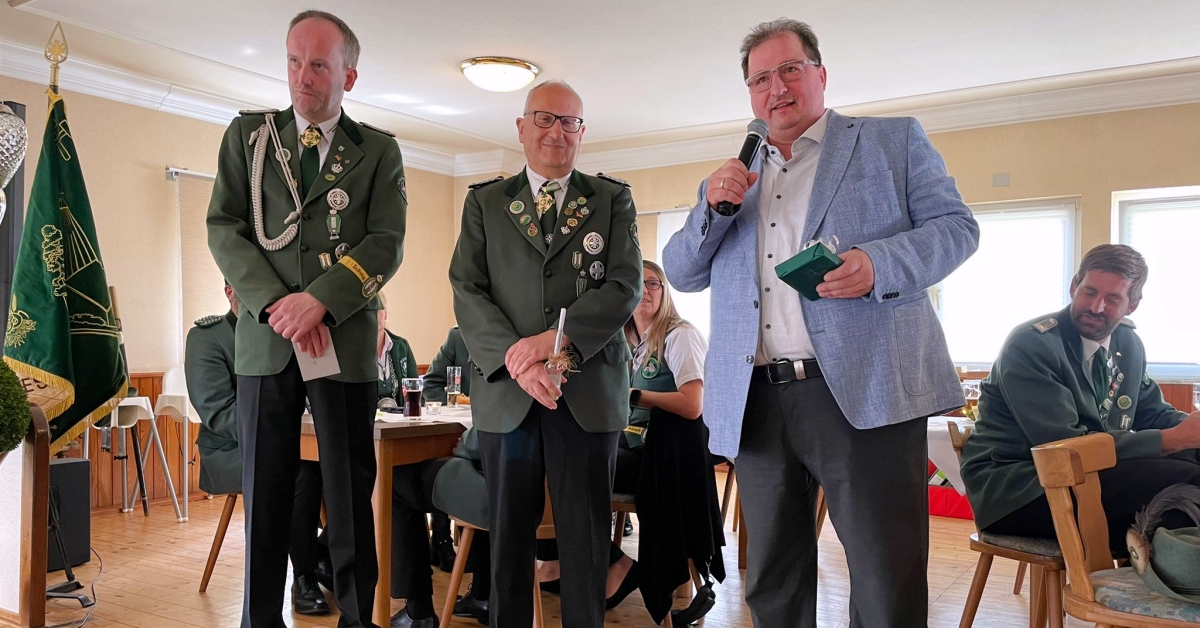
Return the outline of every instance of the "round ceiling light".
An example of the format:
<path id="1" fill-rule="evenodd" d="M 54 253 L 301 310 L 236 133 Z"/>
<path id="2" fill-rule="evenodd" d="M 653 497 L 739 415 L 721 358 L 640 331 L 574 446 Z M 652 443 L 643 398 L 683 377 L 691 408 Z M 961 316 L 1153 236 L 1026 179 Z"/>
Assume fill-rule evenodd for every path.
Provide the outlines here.
<path id="1" fill-rule="evenodd" d="M 496 92 L 511 92 L 522 88 L 531 83 L 541 70 L 536 65 L 522 60 L 504 57 L 475 57 L 460 62 L 460 69 L 467 79 L 480 88 Z"/>

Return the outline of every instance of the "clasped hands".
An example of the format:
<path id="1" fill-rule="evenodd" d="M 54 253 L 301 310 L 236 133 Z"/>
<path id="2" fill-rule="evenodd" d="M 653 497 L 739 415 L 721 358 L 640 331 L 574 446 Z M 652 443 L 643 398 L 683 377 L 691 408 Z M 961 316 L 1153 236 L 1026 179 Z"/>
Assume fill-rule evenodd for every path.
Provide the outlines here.
<path id="1" fill-rule="evenodd" d="M 295 342 L 300 350 L 314 359 L 319 358 L 331 343 L 330 331 L 322 321 L 327 310 L 314 296 L 305 292 L 296 292 L 283 297 L 266 308 L 269 317 L 268 322 L 274 331 L 289 340 Z"/>
<path id="2" fill-rule="evenodd" d="M 852 249 L 838 256 L 845 261 L 842 265 L 826 274 L 822 283 L 817 285 L 817 292 L 822 298 L 858 298 L 870 293 L 874 286 L 874 270 L 872 261 L 867 253 L 860 249 Z M 706 188 L 706 197 L 709 207 L 715 208 L 720 202 L 727 201 L 735 205 L 740 205 L 749 189 L 758 181 L 759 175 L 750 171 L 737 159 L 730 159 L 709 176 Z"/>
<path id="3" fill-rule="evenodd" d="M 551 329 L 534 336 L 523 338 L 511 346 L 505 356 L 505 365 L 510 375 L 524 391 L 545 407 L 552 410 L 557 408 L 557 399 L 561 397 L 561 384 L 566 381 L 565 373 L 551 373 L 545 368 L 546 361 L 552 354 L 557 330 Z M 570 342 L 565 333 L 562 338 L 563 347 Z"/>

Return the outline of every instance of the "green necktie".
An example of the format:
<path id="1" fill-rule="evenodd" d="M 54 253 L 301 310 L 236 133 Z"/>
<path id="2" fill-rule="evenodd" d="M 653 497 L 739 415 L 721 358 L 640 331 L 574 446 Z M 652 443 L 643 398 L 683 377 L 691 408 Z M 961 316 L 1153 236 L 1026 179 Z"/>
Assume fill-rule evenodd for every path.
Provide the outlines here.
<path id="1" fill-rule="evenodd" d="M 1104 347 L 1099 347 L 1095 352 L 1092 359 L 1091 374 L 1092 385 L 1098 408 L 1103 409 L 1102 405 L 1107 395 L 1110 384 L 1110 379 L 1111 375 L 1107 363 L 1107 352 Z"/>
<path id="2" fill-rule="evenodd" d="M 557 218 L 556 203 L 554 195 L 561 187 L 557 181 L 550 180 L 545 182 L 540 189 L 538 197 L 535 201 L 535 207 L 538 211 L 541 227 L 548 241 L 553 234 Z"/>
<path id="3" fill-rule="evenodd" d="M 321 135 L 321 131 L 318 126 L 310 124 L 303 134 L 308 137 L 312 137 L 312 132 L 316 134 L 318 141 L 309 146 L 306 142 L 301 158 L 301 178 L 302 184 L 301 197 L 306 197 L 318 175 L 320 167 L 319 147 L 319 139 Z"/>

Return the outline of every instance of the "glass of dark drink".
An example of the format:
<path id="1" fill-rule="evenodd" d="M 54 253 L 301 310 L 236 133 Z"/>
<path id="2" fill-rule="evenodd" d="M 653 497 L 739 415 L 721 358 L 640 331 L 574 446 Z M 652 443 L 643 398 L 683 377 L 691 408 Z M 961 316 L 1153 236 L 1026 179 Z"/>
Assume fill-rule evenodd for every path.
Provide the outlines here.
<path id="1" fill-rule="evenodd" d="M 403 410 L 403 416 L 411 418 L 418 418 L 421 414 L 421 383 L 419 378 L 402 378 L 402 387 L 404 395 Z"/>

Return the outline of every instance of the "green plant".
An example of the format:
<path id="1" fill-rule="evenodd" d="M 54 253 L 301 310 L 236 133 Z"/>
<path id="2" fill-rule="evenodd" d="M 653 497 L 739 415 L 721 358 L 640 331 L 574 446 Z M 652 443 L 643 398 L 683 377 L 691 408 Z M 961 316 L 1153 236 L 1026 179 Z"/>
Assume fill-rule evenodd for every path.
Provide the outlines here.
<path id="1" fill-rule="evenodd" d="M 8 452 L 19 446 L 26 434 L 32 419 L 28 404 L 28 399 L 22 384 L 17 376 L 6 363 L 0 360 L 0 452 Z"/>

